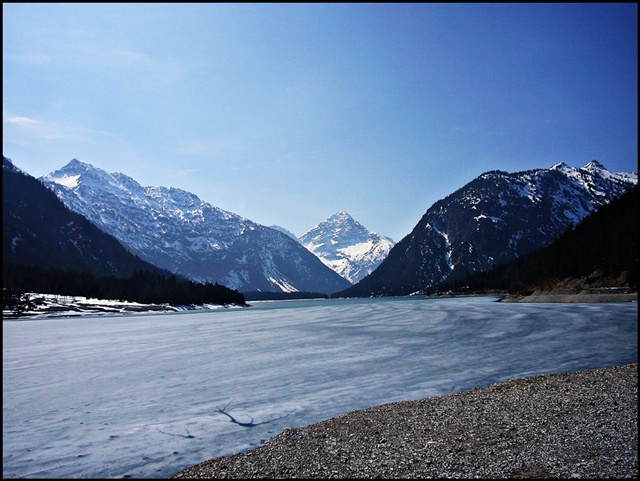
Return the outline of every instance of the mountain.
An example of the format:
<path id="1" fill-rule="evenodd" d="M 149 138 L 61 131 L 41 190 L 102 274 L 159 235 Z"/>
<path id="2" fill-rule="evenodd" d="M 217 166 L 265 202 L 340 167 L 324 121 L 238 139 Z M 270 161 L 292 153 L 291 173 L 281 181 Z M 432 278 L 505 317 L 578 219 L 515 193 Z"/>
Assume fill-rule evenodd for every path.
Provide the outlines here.
<path id="1" fill-rule="evenodd" d="M 349 283 L 328 268 L 298 242 L 284 234 L 208 204 L 190 192 L 170 187 L 143 187 L 133 179 L 121 173 L 108 173 L 87 163 L 74 159 L 62 168 L 41 178 L 42 182 L 54 191 L 69 209 L 85 216 L 106 232 L 114 236 L 131 251 L 146 261 L 197 282 L 216 282 L 239 291 L 293 292 L 306 291 L 329 293 L 349 287 Z"/>
<path id="2" fill-rule="evenodd" d="M 157 271 L 158 269 L 127 251 L 114 237 L 105 233 L 84 217 L 67 209 L 59 199 L 39 181 L 15 166 L 10 159 L 3 157 L 3 264 L 25 265 L 53 269 L 85 271 L 100 276 L 112 275 L 118 277 L 128 277 L 136 270 L 146 270 Z"/>
<path id="3" fill-rule="evenodd" d="M 290 231 L 283 227 L 276 225 L 274 225 L 268 226 L 273 229 L 281 232 L 287 235 L 291 238 L 299 242 L 298 238 Z"/>
<path id="4" fill-rule="evenodd" d="M 351 288 L 336 294 L 343 296 L 404 295 L 416 292 L 431 292 L 443 281 L 453 282 L 477 271 L 486 271 L 497 265 L 522 256 L 549 244 L 569 227 L 578 223 L 588 215 L 637 184 L 637 173 L 612 173 L 595 160 L 580 168 L 574 168 L 560 162 L 548 169 L 537 169 L 514 173 L 499 171 L 486 172 L 430 207 L 409 235 L 396 244 L 378 268 Z"/>
<path id="5" fill-rule="evenodd" d="M 550 244 L 534 252 L 495 267 L 487 272 L 477 272 L 457 282 L 440 286 L 440 291 L 471 292 L 502 291 L 525 293 L 537 290 L 568 289 L 597 289 L 608 292 L 618 292 L 624 289 L 637 291 L 638 259 L 638 184 L 592 213 L 573 228 L 568 229 Z"/>
<path id="6" fill-rule="evenodd" d="M 313 253 L 326 265 L 352 283 L 356 283 L 374 270 L 385 259 L 394 243 L 391 239 L 369 231 L 345 212 L 340 212 L 333 215 L 305 233 L 298 239 L 306 248 Z"/>

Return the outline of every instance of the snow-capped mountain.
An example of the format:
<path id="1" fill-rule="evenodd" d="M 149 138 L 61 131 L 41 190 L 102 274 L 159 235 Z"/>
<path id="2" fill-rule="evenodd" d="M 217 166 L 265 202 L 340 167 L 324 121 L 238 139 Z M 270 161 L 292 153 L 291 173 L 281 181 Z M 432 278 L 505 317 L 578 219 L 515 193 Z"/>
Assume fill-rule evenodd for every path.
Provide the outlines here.
<path id="1" fill-rule="evenodd" d="M 298 240 L 310 251 L 319 257 L 322 262 L 353 284 L 357 282 L 370 273 L 383 261 L 393 246 L 393 241 L 389 238 L 369 231 L 345 212 L 340 212 L 333 215 L 305 233 Z"/>
<path id="2" fill-rule="evenodd" d="M 580 168 L 574 168 L 560 162 L 548 169 L 538 169 L 515 173 L 492 171 L 484 173 L 460 189 L 432 205 L 409 235 L 396 244 L 378 268 L 354 286 L 338 294 L 347 296 L 398 295 L 431 291 L 442 281 L 460 279 L 471 272 L 489 270 L 494 264 L 503 263 L 538 249 L 552 242 L 571 225 L 575 225 L 598 208 L 637 184 L 637 173 L 612 173 L 595 160 Z"/>
<path id="3" fill-rule="evenodd" d="M 242 292 L 256 291 L 287 292 L 305 291 L 331 293 L 348 287 L 349 283 L 329 269 L 299 243 L 282 233 L 206 203 L 193 194 L 180 189 L 168 187 L 143 187 L 133 179 L 121 173 L 110 173 L 75 159 L 60 169 L 39 179 L 55 192 L 68 208 L 85 216 L 105 231 L 115 237 L 130 250 L 148 262 L 198 282 L 216 282 Z"/>
<path id="4" fill-rule="evenodd" d="M 68 210 L 57 197 L 39 181 L 14 165 L 10 159 L 3 157 L 2 191 L 3 197 L 3 263 L 16 265 L 18 270 L 26 266 L 52 269 L 86 271 L 98 276 L 114 275 L 120 277 L 129 277 L 136 269 L 158 271 L 157 267 L 151 265 L 125 249 L 117 239 L 100 229 L 83 216 Z"/>

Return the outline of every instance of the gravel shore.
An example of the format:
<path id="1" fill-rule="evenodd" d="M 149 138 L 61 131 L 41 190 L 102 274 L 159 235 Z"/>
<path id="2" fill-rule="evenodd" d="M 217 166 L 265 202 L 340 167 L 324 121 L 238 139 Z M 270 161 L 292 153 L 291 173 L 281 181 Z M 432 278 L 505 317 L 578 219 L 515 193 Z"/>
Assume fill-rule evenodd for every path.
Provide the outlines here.
<path id="1" fill-rule="evenodd" d="M 638 478 L 638 384 L 637 363 L 624 366 L 562 374 L 546 375 L 509 381 L 460 393 L 418 400 L 392 403 L 356 411 L 302 428 L 288 429 L 252 450 L 207 461 L 176 473 L 172 478 L 522 478 Z"/>

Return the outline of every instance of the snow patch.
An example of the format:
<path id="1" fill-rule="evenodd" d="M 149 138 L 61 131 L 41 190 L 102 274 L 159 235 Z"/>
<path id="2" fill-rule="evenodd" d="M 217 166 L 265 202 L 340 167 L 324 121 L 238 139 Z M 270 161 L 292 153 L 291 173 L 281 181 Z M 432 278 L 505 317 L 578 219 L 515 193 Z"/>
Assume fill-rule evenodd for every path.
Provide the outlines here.
<path id="1" fill-rule="evenodd" d="M 58 184 L 71 189 L 75 188 L 79 183 L 80 175 L 70 176 L 66 175 L 64 176 L 56 177 L 52 177 L 48 179 Z"/>
<path id="2" fill-rule="evenodd" d="M 500 222 L 504 222 L 501 218 L 497 217 L 490 216 L 483 214 L 480 215 L 473 218 L 477 221 L 478 221 L 481 219 L 488 219 L 495 223 Z"/>
<path id="3" fill-rule="evenodd" d="M 277 279 L 273 277 L 269 277 L 268 280 L 271 283 L 276 286 L 284 292 L 298 292 L 298 289 L 296 288 L 285 280 L 283 279 Z"/>

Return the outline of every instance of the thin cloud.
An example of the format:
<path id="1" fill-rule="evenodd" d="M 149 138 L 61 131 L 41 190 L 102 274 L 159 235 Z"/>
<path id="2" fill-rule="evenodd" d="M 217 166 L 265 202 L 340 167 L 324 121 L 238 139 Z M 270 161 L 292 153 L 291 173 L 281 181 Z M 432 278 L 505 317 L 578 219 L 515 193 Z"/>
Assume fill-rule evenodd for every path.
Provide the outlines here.
<path id="1" fill-rule="evenodd" d="M 3 123 L 6 129 L 7 128 L 15 127 L 23 132 L 27 132 L 40 138 L 49 140 L 60 139 L 69 139 L 72 137 L 63 131 L 66 130 L 53 123 L 48 123 L 41 120 L 29 117 L 11 114 L 3 112 Z"/>
<path id="2" fill-rule="evenodd" d="M 83 140 L 98 136 L 104 136 L 113 137 L 112 133 L 102 130 L 95 130 L 68 124 L 46 121 L 30 117 L 17 115 L 3 111 L 3 125 L 5 129 L 16 128 L 24 133 L 28 133 L 45 140 L 57 140 L 61 139 L 70 140 Z"/>
<path id="3" fill-rule="evenodd" d="M 3 122 L 14 124 L 20 126 L 31 127 L 43 124 L 41 121 L 27 117 L 14 115 L 3 113 Z"/>
<path id="4" fill-rule="evenodd" d="M 198 172 L 198 170 L 196 169 L 184 169 L 177 172 L 175 173 L 176 177 L 187 177 L 192 175 Z"/>

